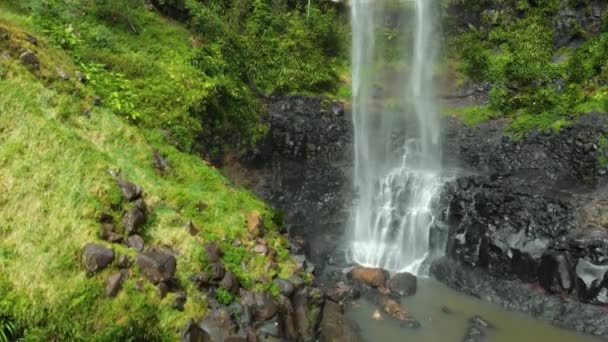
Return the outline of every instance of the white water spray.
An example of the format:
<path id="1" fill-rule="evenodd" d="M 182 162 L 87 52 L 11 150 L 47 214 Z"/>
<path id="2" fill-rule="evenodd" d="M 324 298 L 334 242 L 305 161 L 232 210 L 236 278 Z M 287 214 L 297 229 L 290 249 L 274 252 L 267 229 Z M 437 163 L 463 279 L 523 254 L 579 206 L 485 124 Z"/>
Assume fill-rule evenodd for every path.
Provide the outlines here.
<path id="1" fill-rule="evenodd" d="M 421 268 L 429 253 L 429 231 L 434 222 L 433 206 L 442 184 L 441 174 L 440 128 L 432 80 L 436 49 L 434 38 L 435 12 L 432 8 L 434 0 L 411 0 L 399 1 L 377 0 L 352 0 L 351 7 L 352 32 L 353 118 L 355 142 L 355 164 L 354 181 L 358 196 L 354 209 L 351 257 L 358 264 L 398 271 L 421 272 Z"/>

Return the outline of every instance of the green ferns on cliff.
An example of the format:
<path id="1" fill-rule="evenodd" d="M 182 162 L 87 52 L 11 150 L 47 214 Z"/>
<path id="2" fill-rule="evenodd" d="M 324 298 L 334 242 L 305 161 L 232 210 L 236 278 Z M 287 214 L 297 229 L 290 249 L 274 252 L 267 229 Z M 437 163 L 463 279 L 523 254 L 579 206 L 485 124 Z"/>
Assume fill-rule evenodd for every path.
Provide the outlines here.
<path id="1" fill-rule="evenodd" d="M 182 152 L 174 146 L 186 149 L 200 130 L 201 118 L 191 114 L 193 103 L 222 101 L 218 81 L 190 63 L 195 54 L 191 49 L 191 33 L 181 26 L 141 7 L 129 7 L 123 16 L 101 15 L 112 8 L 78 6 L 103 2 L 26 1 L 0 5 L 0 341 L 18 337 L 28 341 L 96 340 L 101 341 L 150 340 L 176 340 L 181 326 L 191 318 L 197 319 L 206 313 L 207 299 L 189 279 L 192 274 L 202 272 L 207 265 L 203 243 L 216 240 L 224 252 L 223 263 L 236 274 L 244 287 L 277 292 L 268 281 L 276 274 L 293 275 L 294 267 L 286 248 L 286 239 L 277 232 L 272 211 L 247 191 L 234 187 L 215 169 L 196 156 Z M 177 279 L 189 295 L 183 312 L 171 308 L 174 293 L 161 300 L 152 284 L 143 281 L 143 291 L 138 284 L 143 278 L 137 267 L 131 267 L 129 278 L 116 298 L 110 299 L 105 296 L 105 280 L 112 271 L 108 269 L 93 276 L 87 276 L 81 263 L 83 245 L 90 242 L 100 243 L 98 218 L 106 211 L 119 216 L 123 200 L 110 170 L 120 170 L 122 176 L 142 186 L 146 194 L 145 199 L 152 212 L 145 227 L 146 245 L 164 246 L 178 252 Z M 278 250 L 274 265 L 268 256 L 252 253 L 254 241 L 245 235 L 246 215 L 254 210 L 261 212 L 267 229 L 266 240 L 269 247 Z M 170 164 L 170 170 L 164 177 L 153 166 L 152 152 L 156 148 Z M 39 66 L 27 66 L 19 58 L 26 49 L 36 55 Z M 134 257 L 135 251 L 113 243 L 114 252 Z M 183 224 L 191 220 L 201 232 L 192 237 Z M 81 83 L 79 72 L 89 79 Z M 241 239 L 242 245 L 232 245 L 235 239 Z M 231 89 L 235 97 L 241 96 L 236 89 Z"/>
<path id="2" fill-rule="evenodd" d="M 461 72 L 474 82 L 486 82 L 489 86 L 489 100 L 486 106 L 460 111 L 466 114 L 471 122 L 479 122 L 487 118 L 508 117 L 511 121 L 511 131 L 517 135 L 532 129 L 560 128 L 581 114 L 592 112 L 606 112 L 608 108 L 608 88 L 605 82 L 608 72 L 605 57 L 608 52 L 608 32 L 605 17 L 603 31 L 592 37 L 580 27 L 574 25 L 575 32 L 569 33 L 584 41 L 580 46 L 568 46 L 556 48 L 554 44 L 554 19 L 559 9 L 566 6 L 585 6 L 589 1 L 560 1 L 556 0 L 507 2 L 498 0 L 482 2 L 468 1 L 454 1 L 468 7 L 472 13 L 477 13 L 481 19 L 480 27 L 471 26 L 452 35 L 450 39 L 450 55 L 459 58 Z M 483 11 L 488 8 L 496 8 L 491 11 Z"/>

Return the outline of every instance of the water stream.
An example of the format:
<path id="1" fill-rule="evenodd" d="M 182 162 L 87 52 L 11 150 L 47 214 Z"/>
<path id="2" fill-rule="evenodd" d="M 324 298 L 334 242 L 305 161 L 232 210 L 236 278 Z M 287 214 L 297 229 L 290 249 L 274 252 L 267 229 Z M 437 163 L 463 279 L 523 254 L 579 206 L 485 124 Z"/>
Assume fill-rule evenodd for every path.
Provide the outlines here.
<path id="1" fill-rule="evenodd" d="M 433 207 L 442 183 L 441 169 L 440 128 L 432 82 L 436 53 L 434 1 L 424 0 L 405 1 L 353 0 L 351 4 L 353 40 L 352 60 L 353 86 L 353 120 L 355 132 L 355 168 L 354 177 L 358 198 L 354 210 L 352 260 L 361 265 L 379 267 L 392 271 L 407 271 L 418 274 L 429 253 L 429 229 L 434 222 Z"/>

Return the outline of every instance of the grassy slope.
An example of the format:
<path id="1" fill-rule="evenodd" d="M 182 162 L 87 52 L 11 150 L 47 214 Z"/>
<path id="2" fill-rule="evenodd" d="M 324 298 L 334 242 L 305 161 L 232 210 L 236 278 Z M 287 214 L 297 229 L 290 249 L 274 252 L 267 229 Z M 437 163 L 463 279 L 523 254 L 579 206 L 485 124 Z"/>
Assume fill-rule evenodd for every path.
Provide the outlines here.
<path id="1" fill-rule="evenodd" d="M 254 209 L 271 214 L 264 204 L 245 191 L 233 188 L 217 171 L 197 158 L 178 151 L 165 142 L 164 136 L 155 131 L 144 132 L 127 123 L 108 108 L 91 106 L 92 90 L 77 83 L 73 77 L 68 81 L 57 79 L 55 66 L 74 76 L 76 68 L 69 56 L 54 46 L 33 28 L 28 18 L 0 9 L 0 26 L 11 31 L 11 42 L 0 42 L 0 51 L 11 50 L 11 58 L 0 58 L 0 314 L 15 322 L 26 340 L 90 339 L 93 334 L 98 340 L 120 340 L 147 334 L 149 339 L 174 339 L 181 325 L 188 319 L 204 316 L 207 301 L 190 285 L 189 275 L 205 268 L 205 258 L 201 244 L 206 241 L 219 241 L 227 253 L 223 260 L 250 287 L 265 288 L 269 276 L 277 272 L 287 275 L 293 271 L 287 259 L 284 239 L 272 230 L 267 238 L 279 251 L 279 270 L 265 271 L 266 258 L 249 252 L 254 242 L 244 236 L 245 215 Z M 146 191 L 146 202 L 154 211 L 146 230 L 146 244 L 167 246 L 178 252 L 178 279 L 189 293 L 184 313 L 171 309 L 172 295 L 160 301 L 154 288 L 147 282 L 142 293 L 134 286 L 141 277 L 136 267 L 131 267 L 131 276 L 116 299 L 106 299 L 104 293 L 104 280 L 116 267 L 87 278 L 80 262 L 82 246 L 89 242 L 99 242 L 97 218 L 104 210 L 120 217 L 121 196 L 110 174 L 109 169 L 120 169 L 125 177 L 141 185 Z M 185 49 L 190 41 L 186 30 L 174 29 L 155 32 L 157 42 L 166 42 L 171 49 Z M 18 48 L 33 49 L 41 60 L 41 71 L 30 72 L 14 58 Z M 152 168 L 151 153 L 157 147 L 167 158 L 174 172 L 163 178 Z M 182 226 L 188 219 L 201 229 L 200 235 L 192 238 Z M 182 68 L 173 81 L 181 87 L 188 88 L 189 79 Z M 38 38 L 38 46 L 27 45 L 25 30 Z M 169 92 L 164 90 L 148 105 L 150 109 Z M 170 75 L 175 68 L 158 63 L 157 68 Z M 232 247 L 231 240 L 242 237 L 243 247 Z M 130 250 L 114 245 L 115 251 L 135 256 Z M 200 201 L 209 207 L 200 213 L 196 208 Z M 155 58 L 144 50 L 143 57 Z M 247 265 L 245 271 L 240 266 L 242 261 Z"/>

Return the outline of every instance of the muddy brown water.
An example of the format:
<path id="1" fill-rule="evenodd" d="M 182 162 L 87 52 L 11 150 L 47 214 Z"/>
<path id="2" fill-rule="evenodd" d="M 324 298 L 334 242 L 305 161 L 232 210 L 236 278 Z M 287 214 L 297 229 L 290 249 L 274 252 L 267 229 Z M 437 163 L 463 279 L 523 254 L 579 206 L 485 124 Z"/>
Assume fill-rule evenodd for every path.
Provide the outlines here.
<path id="1" fill-rule="evenodd" d="M 402 326 L 382 311 L 380 321 L 371 318 L 378 307 L 366 299 L 362 298 L 352 303 L 346 310 L 346 315 L 358 324 L 366 341 L 395 342 L 462 342 L 469 325 L 467 321 L 472 316 L 479 315 L 492 324 L 495 329 L 488 331 L 486 342 L 584 342 L 601 341 L 597 338 L 557 328 L 547 322 L 536 320 L 524 314 L 507 311 L 496 305 L 468 296 L 459 293 L 431 279 L 420 279 L 418 281 L 418 290 L 415 296 L 402 299 L 402 305 L 420 321 L 421 327 L 417 329 L 409 329 Z M 451 313 L 444 313 L 443 307 L 448 307 Z"/>

